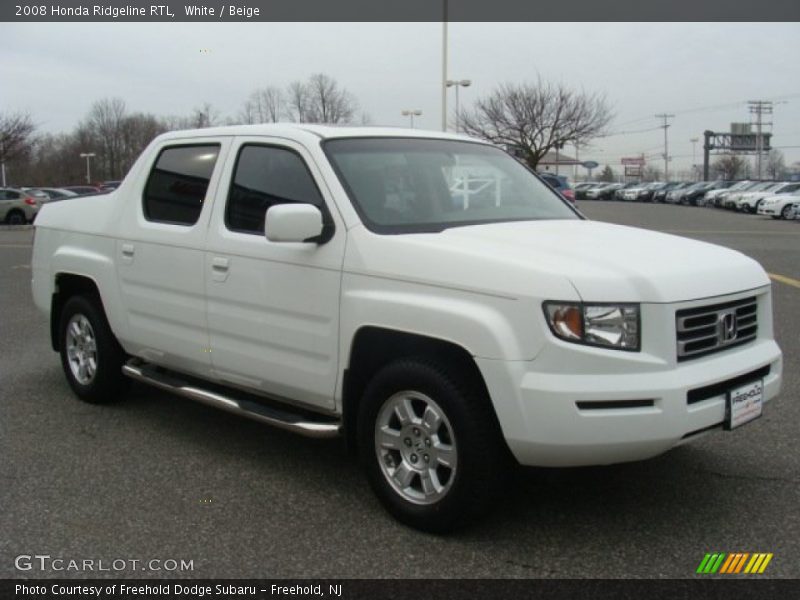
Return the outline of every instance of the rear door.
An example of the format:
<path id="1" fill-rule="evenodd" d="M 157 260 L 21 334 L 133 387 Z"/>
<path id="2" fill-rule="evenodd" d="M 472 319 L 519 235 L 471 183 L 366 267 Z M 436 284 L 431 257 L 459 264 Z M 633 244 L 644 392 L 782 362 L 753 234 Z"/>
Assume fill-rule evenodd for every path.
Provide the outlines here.
<path id="1" fill-rule="evenodd" d="M 210 201 L 216 190 L 230 138 L 198 138 L 185 141 L 167 140 L 154 153 L 152 162 L 126 204 L 122 218 L 125 225 L 116 243 L 116 263 L 128 325 L 127 347 L 136 354 L 155 363 L 189 373 L 208 375 L 210 368 L 209 346 L 206 320 L 204 255 L 205 241 L 211 210 Z"/>
<path id="2" fill-rule="evenodd" d="M 323 179 L 309 152 L 301 145 L 287 140 L 260 137 L 235 139 L 215 204 L 207 242 L 205 273 L 209 336 L 214 377 L 224 382 L 256 389 L 279 399 L 287 399 L 316 408 L 333 409 L 338 362 L 339 295 L 346 233 Z M 327 221 L 334 224 L 334 234 L 325 244 L 269 242 L 264 235 L 264 220 L 267 207 L 282 203 L 309 203 L 320 207 Z"/>

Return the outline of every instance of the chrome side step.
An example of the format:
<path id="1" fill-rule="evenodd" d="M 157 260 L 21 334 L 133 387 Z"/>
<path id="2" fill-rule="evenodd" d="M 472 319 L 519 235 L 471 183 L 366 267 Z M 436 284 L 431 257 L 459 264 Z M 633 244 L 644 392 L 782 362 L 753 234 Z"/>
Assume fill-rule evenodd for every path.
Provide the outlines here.
<path id="1" fill-rule="evenodd" d="M 331 438 L 340 435 L 341 423 L 337 421 L 312 421 L 302 416 L 279 409 L 266 406 L 251 400 L 243 399 L 204 389 L 175 375 L 166 373 L 137 359 L 133 359 L 122 367 L 123 374 L 133 379 L 214 407 L 254 420 L 309 437 L 318 438 Z"/>

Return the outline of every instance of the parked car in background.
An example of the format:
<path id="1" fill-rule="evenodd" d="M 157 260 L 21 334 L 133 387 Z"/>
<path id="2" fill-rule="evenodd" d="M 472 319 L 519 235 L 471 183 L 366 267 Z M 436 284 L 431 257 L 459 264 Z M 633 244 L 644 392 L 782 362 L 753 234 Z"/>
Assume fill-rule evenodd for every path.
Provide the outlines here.
<path id="1" fill-rule="evenodd" d="M 627 182 L 622 185 L 614 192 L 613 199 L 617 201 L 623 201 L 624 199 L 623 194 L 628 190 L 641 185 L 637 182 Z"/>
<path id="2" fill-rule="evenodd" d="M 665 185 L 665 182 L 650 182 L 639 191 L 637 196 L 636 201 L 643 202 L 652 202 L 655 192 L 660 189 Z"/>
<path id="3" fill-rule="evenodd" d="M 726 190 L 736 184 L 738 182 L 727 180 L 718 180 L 712 182 L 710 187 L 706 189 L 702 195 L 696 198 L 695 203 L 698 206 L 708 206 L 711 198 L 716 194 Z"/>
<path id="4" fill-rule="evenodd" d="M 768 191 L 758 192 L 751 194 L 746 194 L 738 201 L 737 210 L 756 214 L 763 202 L 768 198 L 784 195 L 789 195 L 797 193 L 800 188 L 800 182 L 783 182 L 771 186 Z"/>
<path id="5" fill-rule="evenodd" d="M 49 196 L 44 192 L 37 188 L 29 187 L 20 187 L 18 189 L 28 195 L 33 197 L 42 202 L 49 200 Z"/>
<path id="6" fill-rule="evenodd" d="M 11 225 L 21 225 L 32 222 L 36 216 L 42 203 L 39 199 L 25 191 L 14 188 L 0 188 L 0 222 Z"/>
<path id="7" fill-rule="evenodd" d="M 781 184 L 773 181 L 762 181 L 756 186 L 745 192 L 741 192 L 737 194 L 732 194 L 725 199 L 725 207 L 743 212 L 755 212 L 758 208 L 758 203 L 767 196 L 771 196 L 777 191 Z"/>
<path id="8" fill-rule="evenodd" d="M 759 183 L 758 181 L 744 180 L 739 182 L 727 189 L 711 192 L 706 196 L 707 203 L 719 208 L 724 207 L 724 204 L 728 196 L 735 193 L 750 189 Z"/>
<path id="9" fill-rule="evenodd" d="M 618 183 L 606 183 L 590 189 L 586 191 L 586 198 L 594 200 L 611 200 L 615 191 L 622 187 L 622 184 Z"/>
<path id="10" fill-rule="evenodd" d="M 605 184 L 598 182 L 584 182 L 575 185 L 573 189 L 574 189 L 576 200 L 581 199 L 586 199 L 586 193 L 590 189 L 600 186 Z"/>
<path id="11" fill-rule="evenodd" d="M 669 192 L 677 186 L 681 182 L 676 182 L 667 182 L 662 186 L 655 191 L 653 195 L 653 202 L 665 202 L 666 196 Z"/>
<path id="12" fill-rule="evenodd" d="M 100 184 L 100 189 L 104 191 L 108 191 L 116 189 L 121 184 L 121 180 L 113 180 L 111 181 L 105 181 Z"/>
<path id="13" fill-rule="evenodd" d="M 775 219 L 790 219 L 794 218 L 794 210 L 793 205 L 800 202 L 800 182 L 792 185 L 792 189 L 762 198 L 757 211 L 758 215 L 770 216 Z"/>
<path id="14" fill-rule="evenodd" d="M 681 204 L 696 206 L 698 205 L 698 200 L 702 199 L 706 192 L 713 188 L 714 182 L 701 181 L 687 187 L 682 190 L 677 201 Z"/>
<path id="15" fill-rule="evenodd" d="M 679 182 L 674 186 L 666 193 L 665 197 L 664 202 L 674 204 L 680 203 L 680 197 L 683 191 L 693 184 L 690 182 Z"/>
<path id="16" fill-rule="evenodd" d="M 574 191 L 569 183 L 567 177 L 548 173 L 537 173 L 549 186 L 555 190 L 566 199 L 574 204 L 576 198 Z"/>
<path id="17" fill-rule="evenodd" d="M 103 192 L 101 188 L 93 186 L 63 186 L 62 189 L 74 192 L 78 195 L 84 195 L 95 194 Z"/>
<path id="18" fill-rule="evenodd" d="M 648 183 L 640 183 L 631 186 L 624 189 L 620 190 L 620 196 L 621 200 L 626 201 L 638 201 L 640 194 L 644 192 L 650 184 Z"/>
<path id="19" fill-rule="evenodd" d="M 69 197 L 74 197 L 78 195 L 76 192 L 65 189 L 59 188 L 48 188 L 43 187 L 41 188 L 34 188 L 38 191 L 44 194 L 43 202 L 49 202 L 50 200 L 54 200 L 61 199 Z"/>

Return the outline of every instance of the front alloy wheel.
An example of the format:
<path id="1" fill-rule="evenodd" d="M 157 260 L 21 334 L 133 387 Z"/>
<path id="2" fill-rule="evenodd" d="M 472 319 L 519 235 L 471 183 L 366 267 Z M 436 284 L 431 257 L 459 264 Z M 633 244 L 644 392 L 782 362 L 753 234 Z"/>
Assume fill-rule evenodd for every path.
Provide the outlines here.
<path id="1" fill-rule="evenodd" d="M 379 412 L 375 425 L 375 449 L 382 473 L 397 493 L 410 502 L 417 504 L 432 504 L 443 498 L 452 486 L 458 466 L 458 451 L 452 427 L 442 408 L 431 398 L 419 392 L 403 391 L 388 398 Z"/>
<path id="2" fill-rule="evenodd" d="M 511 460 L 492 406 L 482 381 L 468 367 L 443 364 L 424 358 L 408 358 L 395 361 L 378 370 L 367 385 L 359 407 L 357 434 L 360 457 L 370 484 L 385 508 L 401 522 L 427 532 L 443 532 L 468 524 L 487 512 L 506 485 L 506 477 Z"/>

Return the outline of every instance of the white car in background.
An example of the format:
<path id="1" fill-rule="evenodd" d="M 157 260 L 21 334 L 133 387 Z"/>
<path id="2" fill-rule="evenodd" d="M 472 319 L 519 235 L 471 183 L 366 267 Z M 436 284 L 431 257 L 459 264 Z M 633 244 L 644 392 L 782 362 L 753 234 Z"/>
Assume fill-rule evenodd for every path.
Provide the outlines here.
<path id="1" fill-rule="evenodd" d="M 743 212 L 756 213 L 764 200 L 769 197 L 788 194 L 793 194 L 800 190 L 800 182 L 780 182 L 770 186 L 766 191 L 749 193 L 745 194 L 738 200 L 736 209 Z"/>
<path id="2" fill-rule="evenodd" d="M 733 193 L 725 197 L 724 204 L 724 208 L 738 210 L 739 204 L 743 197 L 748 194 L 754 194 L 764 192 L 768 193 L 765 195 L 770 195 L 770 192 L 777 187 L 776 182 L 757 182 L 755 185 L 742 191 Z"/>
<path id="3" fill-rule="evenodd" d="M 743 180 L 726 189 L 714 190 L 706 194 L 705 199 L 707 206 L 720 207 L 724 206 L 725 199 L 730 195 L 753 187 L 757 182 L 747 180 Z"/>
<path id="4" fill-rule="evenodd" d="M 800 201 L 800 182 L 792 185 L 796 186 L 793 190 L 778 194 L 769 196 L 762 200 L 758 209 L 758 215 L 770 216 L 775 219 L 790 219 L 795 218 L 796 212 L 793 207 Z"/>

